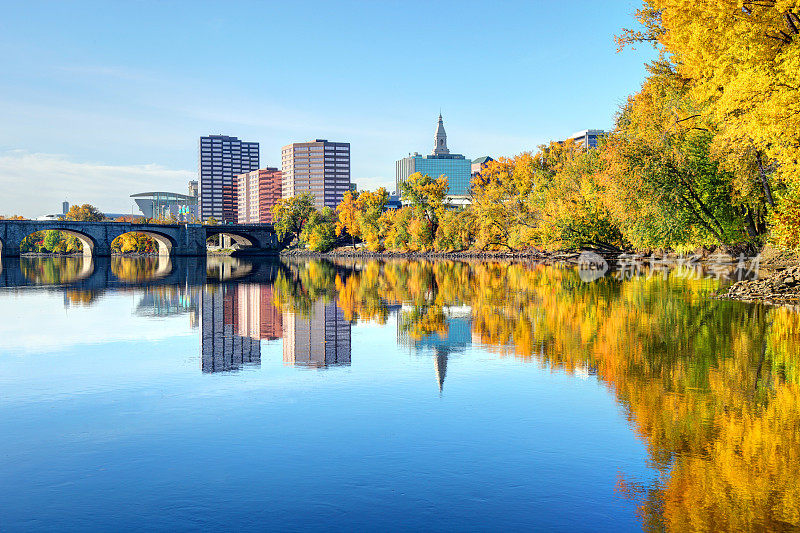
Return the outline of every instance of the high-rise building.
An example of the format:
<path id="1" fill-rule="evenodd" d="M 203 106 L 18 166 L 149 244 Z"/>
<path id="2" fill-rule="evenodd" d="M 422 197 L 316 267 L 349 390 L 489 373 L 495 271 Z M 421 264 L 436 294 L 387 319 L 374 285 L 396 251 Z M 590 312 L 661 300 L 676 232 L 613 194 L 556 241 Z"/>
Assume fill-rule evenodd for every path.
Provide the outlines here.
<path id="1" fill-rule="evenodd" d="M 277 168 L 267 167 L 236 176 L 238 201 L 237 206 L 237 218 L 239 224 L 252 223 L 273 223 L 273 208 L 282 197 L 282 173 Z"/>
<path id="2" fill-rule="evenodd" d="M 283 360 L 285 364 L 314 367 L 318 368 L 335 365 L 349 365 L 351 361 L 351 324 L 344 317 L 343 311 L 333 302 L 318 300 L 313 304 L 309 314 L 306 318 L 300 312 L 286 311 L 283 316 Z"/>
<path id="3" fill-rule="evenodd" d="M 304 143 L 293 143 L 282 148 L 282 197 L 287 198 L 307 192 L 312 195 L 318 208 L 326 206 L 334 208 L 338 205 L 344 195 L 350 188 L 350 143 L 330 142 L 324 139 L 317 139 L 313 141 Z"/>
<path id="4" fill-rule="evenodd" d="M 220 222 L 236 223 L 237 197 L 234 176 L 259 169 L 259 144 L 255 142 L 244 142 L 235 137 L 220 135 L 210 135 L 199 138 L 199 159 L 198 168 L 200 217 L 204 221 L 211 217 Z"/>
<path id="5" fill-rule="evenodd" d="M 439 114 L 434 149 L 430 155 L 425 156 L 415 153 L 396 162 L 396 186 L 398 193 L 401 192 L 401 184 L 405 182 L 410 175 L 418 172 L 436 179 L 443 175 L 448 178 L 449 189 L 448 196 L 453 197 L 465 197 L 470 194 L 471 166 L 472 162 L 460 154 L 451 154 L 447 146 L 447 138 L 441 114 Z"/>

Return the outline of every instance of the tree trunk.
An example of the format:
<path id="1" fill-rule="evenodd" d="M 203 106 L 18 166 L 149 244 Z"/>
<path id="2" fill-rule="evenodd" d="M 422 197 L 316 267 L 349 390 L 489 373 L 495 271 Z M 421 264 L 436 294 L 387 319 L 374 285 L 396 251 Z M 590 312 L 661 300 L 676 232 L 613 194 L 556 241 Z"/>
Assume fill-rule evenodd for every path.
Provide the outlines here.
<path id="1" fill-rule="evenodd" d="M 775 206 L 771 188 L 763 163 L 763 160 L 760 151 L 756 151 L 756 159 L 758 166 L 763 189 L 766 197 L 767 201 L 771 207 Z"/>
<path id="2" fill-rule="evenodd" d="M 753 238 L 758 236 L 758 231 L 756 227 L 749 207 L 743 207 L 745 221 L 746 223 L 746 227 L 749 237 Z"/>

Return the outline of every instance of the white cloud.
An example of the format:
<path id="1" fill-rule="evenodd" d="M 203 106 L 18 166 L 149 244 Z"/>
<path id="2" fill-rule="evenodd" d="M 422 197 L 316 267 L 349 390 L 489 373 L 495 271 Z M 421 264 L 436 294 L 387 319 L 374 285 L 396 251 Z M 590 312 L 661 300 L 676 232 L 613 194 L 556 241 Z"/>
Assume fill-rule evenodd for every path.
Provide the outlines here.
<path id="1" fill-rule="evenodd" d="M 194 173 L 186 170 L 173 170 L 154 164 L 132 165 L 110 165 L 101 163 L 75 162 L 62 155 L 55 154 L 33 153 L 21 150 L 14 150 L 0 153 L 0 213 L 5 215 L 20 214 L 30 217 L 59 212 L 62 200 L 80 204 L 90 203 L 107 212 L 130 212 L 132 203 L 129 196 L 135 193 L 156 190 L 183 192 L 189 179 L 194 179 Z"/>
<path id="2" fill-rule="evenodd" d="M 359 191 L 370 190 L 375 190 L 383 186 L 391 194 L 395 188 L 395 182 L 394 178 L 390 178 L 379 176 L 373 177 L 353 177 L 352 182 L 356 183 Z"/>

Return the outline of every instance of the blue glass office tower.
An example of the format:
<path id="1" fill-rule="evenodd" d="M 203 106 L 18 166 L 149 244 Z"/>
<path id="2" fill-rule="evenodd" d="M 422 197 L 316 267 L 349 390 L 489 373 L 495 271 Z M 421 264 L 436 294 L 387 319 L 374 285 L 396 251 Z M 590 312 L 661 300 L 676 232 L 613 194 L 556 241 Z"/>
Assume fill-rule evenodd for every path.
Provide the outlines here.
<path id="1" fill-rule="evenodd" d="M 441 113 L 438 118 L 437 131 L 435 137 L 435 146 L 433 152 L 429 155 L 423 156 L 417 153 L 396 161 L 396 186 L 399 194 L 401 184 L 407 180 L 410 175 L 417 172 L 435 178 L 445 175 L 448 179 L 449 185 L 449 196 L 466 196 L 470 195 L 471 161 L 460 154 L 451 154 L 447 146 L 447 141 Z"/>

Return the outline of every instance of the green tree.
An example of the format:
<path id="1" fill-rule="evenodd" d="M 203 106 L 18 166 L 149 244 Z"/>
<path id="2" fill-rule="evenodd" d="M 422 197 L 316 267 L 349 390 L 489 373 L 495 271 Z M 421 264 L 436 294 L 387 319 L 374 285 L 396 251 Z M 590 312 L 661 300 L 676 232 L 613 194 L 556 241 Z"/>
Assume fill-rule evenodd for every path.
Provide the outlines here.
<path id="1" fill-rule="evenodd" d="M 615 132 L 608 138 L 603 150 L 604 180 L 608 208 L 628 241 L 638 248 L 662 247 L 693 248 L 702 245 L 723 245 L 741 242 L 745 237 L 745 224 L 749 211 L 734 203 L 733 174 L 722 169 L 710 154 L 714 134 L 712 125 L 698 122 L 698 107 L 688 96 L 686 86 L 671 73 L 653 74 L 645 83 L 641 91 L 630 98 L 620 114 Z"/>
<path id="2" fill-rule="evenodd" d="M 42 244 L 43 249 L 49 252 L 53 252 L 58 244 L 63 240 L 61 232 L 56 230 L 47 230 L 45 234 Z"/>
<path id="3" fill-rule="evenodd" d="M 303 227 L 300 236 L 300 241 L 304 243 L 310 250 L 317 252 L 327 252 L 333 247 L 336 241 L 336 225 L 337 217 L 331 208 L 326 206 L 322 211 L 312 211 Z"/>
<path id="4" fill-rule="evenodd" d="M 299 238 L 304 226 L 313 212 L 315 212 L 314 202 L 314 197 L 309 194 L 306 193 L 296 196 L 280 200 L 273 208 L 273 213 L 274 227 L 279 239 L 283 240 L 288 235 L 292 235 Z"/>

